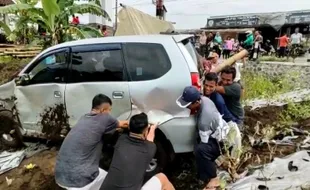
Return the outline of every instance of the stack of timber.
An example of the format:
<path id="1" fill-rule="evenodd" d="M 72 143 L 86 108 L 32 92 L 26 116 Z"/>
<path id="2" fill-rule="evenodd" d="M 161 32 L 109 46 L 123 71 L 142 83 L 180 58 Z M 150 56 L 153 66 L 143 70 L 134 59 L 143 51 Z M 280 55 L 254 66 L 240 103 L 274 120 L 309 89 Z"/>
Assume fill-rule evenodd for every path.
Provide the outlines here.
<path id="1" fill-rule="evenodd" d="M 10 56 L 16 58 L 21 58 L 19 59 L 26 58 L 32 58 L 34 57 L 42 51 L 42 47 L 37 46 L 29 47 L 19 45 L 7 44 L 0 44 L 0 56 Z"/>

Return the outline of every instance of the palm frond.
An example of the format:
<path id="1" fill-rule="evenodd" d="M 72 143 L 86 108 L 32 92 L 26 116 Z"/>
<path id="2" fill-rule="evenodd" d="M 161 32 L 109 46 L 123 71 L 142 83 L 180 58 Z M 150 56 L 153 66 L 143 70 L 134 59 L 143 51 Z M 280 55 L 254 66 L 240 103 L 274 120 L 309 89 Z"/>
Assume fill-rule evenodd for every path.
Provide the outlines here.
<path id="1" fill-rule="evenodd" d="M 27 12 L 30 16 L 30 18 L 33 14 L 34 15 L 41 17 L 42 19 L 46 19 L 47 21 L 48 17 L 44 12 L 43 8 L 32 8 L 31 10 L 30 8 L 28 12 Z"/>
<path id="2" fill-rule="evenodd" d="M 89 0 L 90 4 L 92 2 L 101 7 L 101 1 L 99 0 Z"/>
<path id="3" fill-rule="evenodd" d="M 57 3 L 61 11 L 65 10 L 66 7 L 71 6 L 74 4 L 74 0 L 57 0 Z"/>
<path id="4" fill-rule="evenodd" d="M 71 25 L 65 30 L 69 30 L 70 31 L 70 35 L 75 35 L 79 38 L 81 39 L 97 37 L 102 37 L 101 31 L 100 33 L 96 28 L 84 25 L 80 25 L 74 26 L 76 25 Z"/>
<path id="5" fill-rule="evenodd" d="M 78 13 L 79 14 L 84 14 L 89 13 L 94 15 L 101 16 L 111 21 L 111 19 L 107 12 L 101 8 L 101 7 L 94 3 L 88 3 L 86 4 L 75 4 L 69 7 L 68 6 L 68 11 L 69 11 L 71 15 Z"/>
<path id="6" fill-rule="evenodd" d="M 78 25 L 78 27 L 86 33 L 87 33 L 88 37 L 100 37 L 104 36 L 102 34 L 97 28 L 85 25 Z"/>
<path id="7" fill-rule="evenodd" d="M 70 26 L 67 28 L 70 34 L 68 35 L 75 35 L 80 39 L 85 39 L 87 36 L 87 34 L 82 30 L 75 26 Z"/>
<path id="8" fill-rule="evenodd" d="M 6 35 L 9 36 L 11 33 L 12 32 L 8 25 L 2 21 L 0 21 L 0 28 L 2 28 Z"/>
<path id="9" fill-rule="evenodd" d="M 0 8 L 0 14 L 16 13 L 17 12 L 28 10 L 33 8 L 33 6 L 26 4 L 11 4 L 13 5 L 9 5 L 1 7 Z"/>

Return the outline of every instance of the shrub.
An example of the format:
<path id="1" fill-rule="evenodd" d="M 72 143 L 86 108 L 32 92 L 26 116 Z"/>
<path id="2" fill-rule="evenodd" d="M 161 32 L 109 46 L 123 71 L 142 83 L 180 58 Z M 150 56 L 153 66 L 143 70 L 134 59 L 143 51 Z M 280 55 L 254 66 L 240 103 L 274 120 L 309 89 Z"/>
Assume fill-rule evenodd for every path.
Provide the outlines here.
<path id="1" fill-rule="evenodd" d="M 244 94 L 244 100 L 251 100 L 259 98 L 271 98 L 276 95 L 294 90 L 294 86 L 292 82 L 292 75 L 290 74 L 277 77 L 270 77 L 266 75 L 257 73 L 252 73 L 247 71 L 242 73 L 242 79 L 244 86 L 245 89 Z"/>
<path id="2" fill-rule="evenodd" d="M 10 80 L 14 74 L 22 69 L 30 60 L 28 59 L 16 59 L 9 56 L 0 56 L 0 84 L 2 84 Z"/>

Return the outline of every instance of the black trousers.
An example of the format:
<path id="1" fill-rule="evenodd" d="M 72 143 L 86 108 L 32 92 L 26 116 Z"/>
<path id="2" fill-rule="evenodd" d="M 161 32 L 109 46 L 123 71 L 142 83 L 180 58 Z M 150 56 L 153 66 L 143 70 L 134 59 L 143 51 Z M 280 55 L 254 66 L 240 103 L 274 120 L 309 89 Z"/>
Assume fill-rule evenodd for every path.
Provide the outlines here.
<path id="1" fill-rule="evenodd" d="M 210 138 L 208 142 L 209 143 L 201 143 L 197 144 L 194 151 L 195 151 L 196 165 L 197 165 L 198 177 L 201 181 L 207 182 L 211 179 L 217 177 L 217 173 L 216 166 L 217 168 L 215 161 L 221 154 L 220 146 L 216 139 L 212 138 Z"/>
<path id="2" fill-rule="evenodd" d="M 228 59 L 230 56 L 231 50 L 226 49 L 224 50 L 223 51 L 223 57 L 224 59 Z"/>
<path id="3" fill-rule="evenodd" d="M 200 55 L 204 57 L 208 56 L 206 55 L 207 51 L 207 45 L 201 45 L 200 48 Z"/>
<path id="4" fill-rule="evenodd" d="M 279 52 L 279 57 L 285 57 L 286 51 L 286 47 L 280 47 Z"/>
<path id="5" fill-rule="evenodd" d="M 221 56 L 221 50 L 219 46 L 220 45 L 215 45 L 214 44 L 213 49 L 218 55 L 220 59 Z"/>

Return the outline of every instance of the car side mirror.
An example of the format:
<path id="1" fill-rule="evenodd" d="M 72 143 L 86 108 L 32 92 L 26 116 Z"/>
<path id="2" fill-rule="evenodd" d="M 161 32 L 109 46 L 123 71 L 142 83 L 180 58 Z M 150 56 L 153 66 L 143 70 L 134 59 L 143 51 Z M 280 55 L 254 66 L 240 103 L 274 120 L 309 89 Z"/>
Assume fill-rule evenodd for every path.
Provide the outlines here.
<path id="1" fill-rule="evenodd" d="M 29 74 L 23 74 L 21 75 L 16 77 L 15 80 L 16 85 L 21 86 L 23 86 L 29 84 L 30 80 L 30 78 Z"/>

